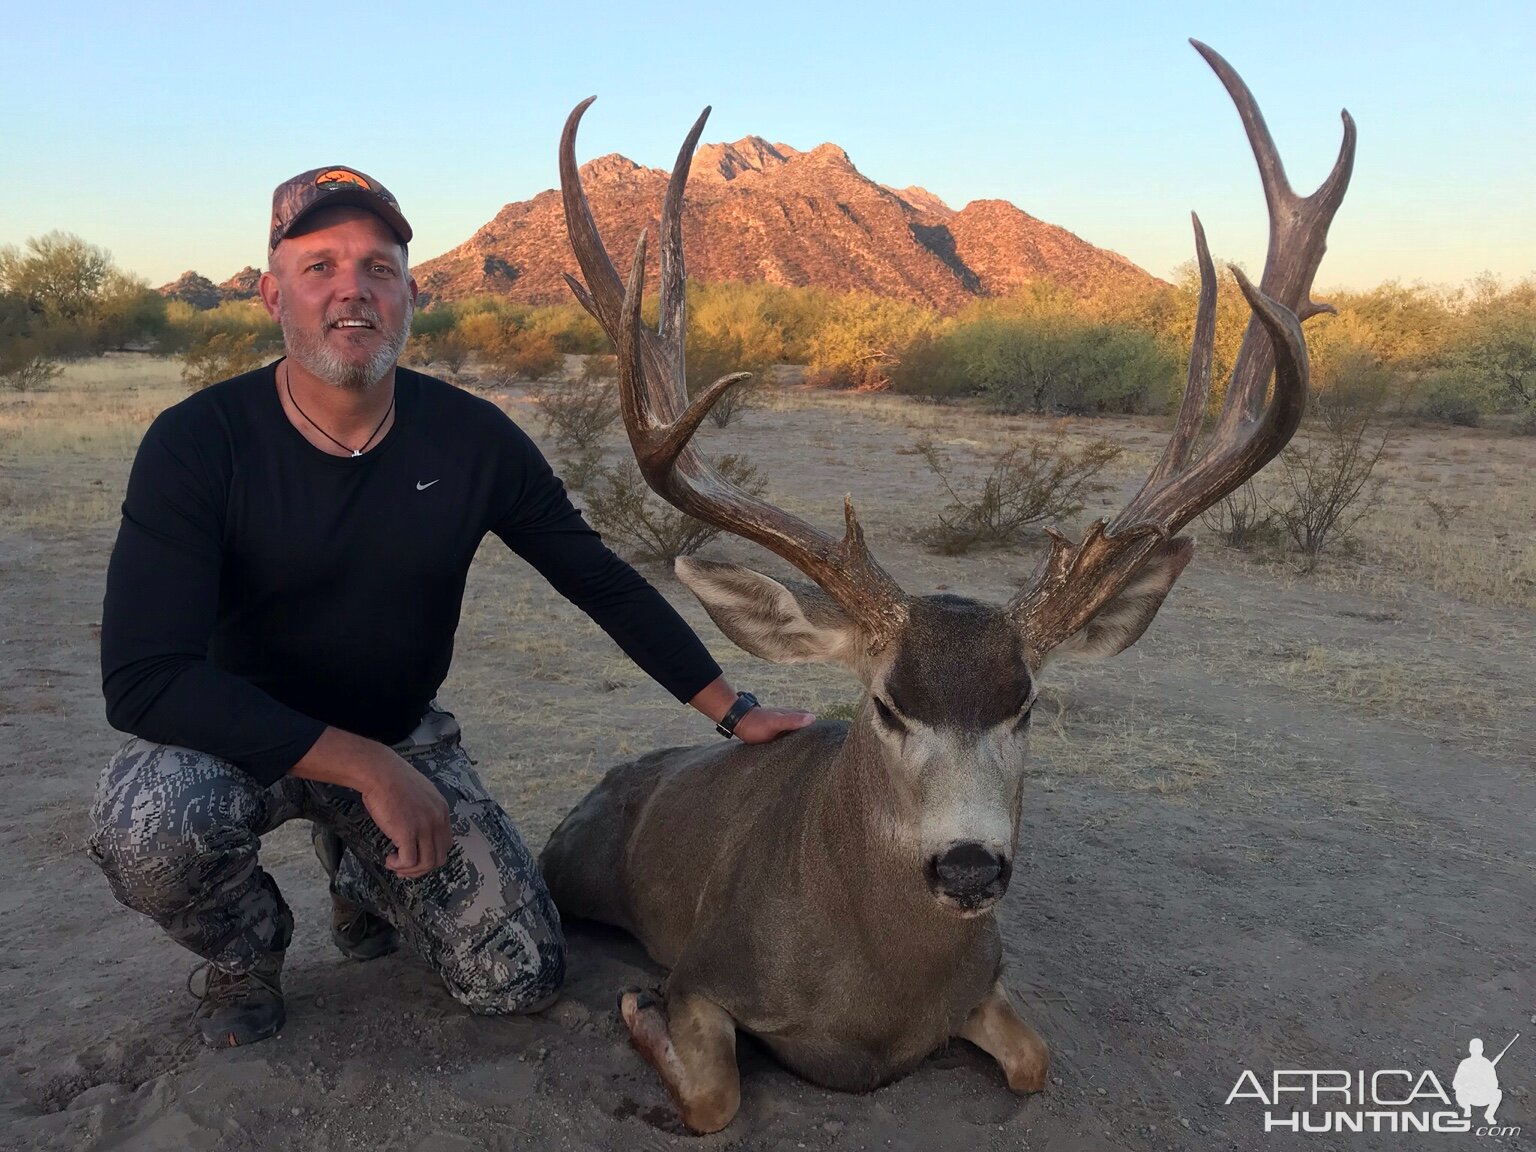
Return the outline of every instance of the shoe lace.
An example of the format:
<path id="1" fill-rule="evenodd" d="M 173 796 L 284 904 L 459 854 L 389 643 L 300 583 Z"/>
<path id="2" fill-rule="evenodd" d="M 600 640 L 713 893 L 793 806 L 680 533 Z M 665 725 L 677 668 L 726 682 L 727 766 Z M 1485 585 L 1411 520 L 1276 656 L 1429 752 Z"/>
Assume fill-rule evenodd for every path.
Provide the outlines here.
<path id="1" fill-rule="evenodd" d="M 234 972 L 206 960 L 193 966 L 187 977 L 186 988 L 189 995 L 198 1001 L 194 1011 L 194 1019 L 209 1002 L 216 1004 L 229 1000 L 238 1000 L 245 991 L 252 990 L 252 985 L 259 987 L 280 998 L 281 990 L 256 971 Z M 200 973 L 205 978 L 202 992 L 194 990 L 194 984 Z"/>

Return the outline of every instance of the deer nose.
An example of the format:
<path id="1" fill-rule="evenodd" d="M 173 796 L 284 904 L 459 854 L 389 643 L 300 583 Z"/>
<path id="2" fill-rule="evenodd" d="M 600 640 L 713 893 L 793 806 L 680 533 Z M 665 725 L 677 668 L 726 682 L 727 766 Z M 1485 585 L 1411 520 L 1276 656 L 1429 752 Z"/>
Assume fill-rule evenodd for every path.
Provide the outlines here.
<path id="1" fill-rule="evenodd" d="M 1011 871 L 1009 860 L 977 841 L 962 841 L 951 844 L 944 852 L 933 857 L 930 863 L 930 881 L 935 889 L 942 894 L 963 902 L 978 902 L 984 898 L 1000 896 L 1007 884 Z"/>

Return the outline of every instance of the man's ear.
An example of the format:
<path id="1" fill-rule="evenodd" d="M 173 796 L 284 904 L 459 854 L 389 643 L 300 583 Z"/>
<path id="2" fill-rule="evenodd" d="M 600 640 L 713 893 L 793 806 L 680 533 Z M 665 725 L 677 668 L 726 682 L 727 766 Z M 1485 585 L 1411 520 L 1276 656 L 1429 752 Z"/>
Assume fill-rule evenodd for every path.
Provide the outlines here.
<path id="1" fill-rule="evenodd" d="M 1044 654 L 1041 666 L 1059 658 L 1100 659 L 1116 655 L 1136 642 L 1150 624 L 1179 576 L 1192 557 L 1194 548 L 1192 539 L 1180 537 L 1161 544 L 1151 555 L 1125 588 L 1072 636 Z"/>
<path id="2" fill-rule="evenodd" d="M 675 561 L 676 576 L 694 594 L 723 633 L 737 645 L 752 654 L 776 663 L 835 663 L 854 668 L 862 648 L 859 629 L 820 587 L 796 581 L 786 584 L 737 565 L 682 556 Z"/>
<path id="3" fill-rule="evenodd" d="M 258 291 L 263 304 L 272 320 L 280 323 L 280 289 L 276 276 L 269 270 L 262 272 L 258 282 Z"/>

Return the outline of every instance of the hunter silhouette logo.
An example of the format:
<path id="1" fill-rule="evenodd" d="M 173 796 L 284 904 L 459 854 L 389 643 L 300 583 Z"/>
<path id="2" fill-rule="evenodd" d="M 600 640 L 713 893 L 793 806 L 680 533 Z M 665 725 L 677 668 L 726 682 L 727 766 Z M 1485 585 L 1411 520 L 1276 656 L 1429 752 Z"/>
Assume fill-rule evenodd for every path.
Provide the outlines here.
<path id="1" fill-rule="evenodd" d="M 1518 1033 L 1491 1061 L 1483 1056 L 1483 1040 L 1474 1037 L 1469 1043 L 1469 1054 L 1458 1066 L 1452 1085 L 1457 1105 L 1463 1109 L 1465 1116 L 1470 1117 L 1473 1108 L 1485 1108 L 1484 1118 L 1486 1125 L 1493 1125 L 1496 1111 L 1503 1097 L 1495 1066 L 1519 1037 Z"/>
<path id="2" fill-rule="evenodd" d="M 372 192 L 372 188 L 368 181 L 356 173 L 345 169 L 331 169 L 322 173 L 315 178 L 315 186 L 322 188 L 330 188 L 340 184 L 351 184 Z"/>
<path id="3" fill-rule="evenodd" d="M 1491 1060 L 1484 1056 L 1483 1040 L 1472 1037 L 1452 1079 L 1449 1094 L 1433 1070 L 1380 1069 L 1372 1072 L 1331 1069 L 1275 1069 L 1265 1083 L 1252 1070 L 1244 1069 L 1225 1101 L 1226 1106 L 1245 1100 L 1259 1101 L 1264 1107 L 1264 1132 L 1327 1133 L 1374 1132 L 1411 1133 L 1468 1133 L 1480 1136 L 1515 1136 L 1521 1131 L 1518 1126 L 1495 1126 L 1495 1116 L 1503 1097 L 1496 1066 L 1521 1035 L 1517 1033 Z M 1473 1125 L 1473 1110 L 1482 1110 L 1481 1123 Z"/>

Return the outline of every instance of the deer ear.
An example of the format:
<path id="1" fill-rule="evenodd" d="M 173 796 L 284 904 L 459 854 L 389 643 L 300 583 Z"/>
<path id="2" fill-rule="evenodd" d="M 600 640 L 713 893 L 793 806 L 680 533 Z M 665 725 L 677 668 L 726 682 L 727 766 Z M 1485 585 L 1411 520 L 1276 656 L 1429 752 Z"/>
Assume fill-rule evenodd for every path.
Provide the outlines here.
<path id="1" fill-rule="evenodd" d="M 1193 555 L 1193 541 L 1181 537 L 1160 544 L 1124 589 L 1072 636 L 1045 654 L 1042 665 L 1058 658 L 1101 659 L 1116 655 L 1136 642 L 1151 623 L 1166 596 Z"/>
<path id="2" fill-rule="evenodd" d="M 682 556 L 675 561 L 676 574 L 702 604 L 714 622 L 729 639 L 749 653 L 776 663 L 837 663 L 853 667 L 859 633 L 856 625 L 819 587 L 796 581 L 786 584 L 737 565 Z"/>

